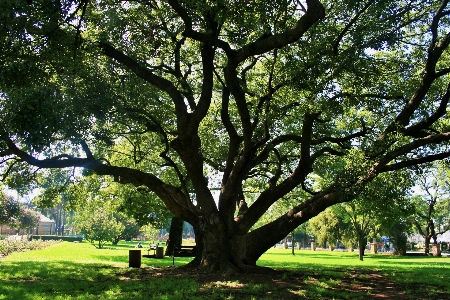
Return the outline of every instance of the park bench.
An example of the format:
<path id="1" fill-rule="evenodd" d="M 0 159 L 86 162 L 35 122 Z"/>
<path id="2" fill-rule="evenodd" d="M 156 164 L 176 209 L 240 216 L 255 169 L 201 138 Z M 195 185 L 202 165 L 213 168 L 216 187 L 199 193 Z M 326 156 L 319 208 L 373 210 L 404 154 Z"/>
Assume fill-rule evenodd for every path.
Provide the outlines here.
<path id="1" fill-rule="evenodd" d="M 173 256 L 178 257 L 186 257 L 195 256 L 196 254 L 196 246 L 189 246 L 176 245 L 174 248 Z"/>
<path id="2" fill-rule="evenodd" d="M 148 255 L 149 257 L 150 253 L 149 255 L 150 251 L 154 250 L 153 251 L 153 254 L 155 257 L 156 253 L 156 249 L 158 246 L 157 244 L 153 244 L 150 246 L 151 247 L 147 249 Z"/>

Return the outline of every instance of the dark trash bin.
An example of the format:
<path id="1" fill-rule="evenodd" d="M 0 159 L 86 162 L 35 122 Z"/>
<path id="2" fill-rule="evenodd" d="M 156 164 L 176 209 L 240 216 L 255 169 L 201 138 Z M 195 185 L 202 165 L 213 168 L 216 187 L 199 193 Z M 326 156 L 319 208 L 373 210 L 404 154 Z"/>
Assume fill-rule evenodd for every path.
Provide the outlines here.
<path id="1" fill-rule="evenodd" d="M 158 258 L 164 258 L 164 247 L 158 246 L 156 249 L 156 253 L 155 257 Z"/>
<path id="2" fill-rule="evenodd" d="M 132 268 L 140 268 L 141 264 L 141 250 L 129 250 L 129 267 Z"/>

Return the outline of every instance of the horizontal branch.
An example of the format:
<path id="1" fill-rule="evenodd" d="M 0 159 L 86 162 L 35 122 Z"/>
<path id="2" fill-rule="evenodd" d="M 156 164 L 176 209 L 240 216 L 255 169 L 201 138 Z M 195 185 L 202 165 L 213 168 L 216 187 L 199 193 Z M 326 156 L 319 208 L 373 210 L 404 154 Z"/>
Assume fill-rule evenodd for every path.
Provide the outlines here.
<path id="1" fill-rule="evenodd" d="M 449 154 L 446 152 L 439 154 L 433 154 L 418 158 L 410 159 L 404 161 L 391 164 L 389 163 L 400 157 L 409 153 L 418 148 L 434 144 L 438 144 L 444 142 L 450 141 L 450 132 L 446 132 L 438 134 L 431 135 L 415 140 L 410 143 L 397 148 L 392 151 L 388 152 L 377 164 L 374 168 L 374 172 L 378 173 L 396 170 L 424 163 L 446 158 Z"/>
<path id="2" fill-rule="evenodd" d="M 162 77 L 156 75 L 146 68 L 142 66 L 136 61 L 122 52 L 118 50 L 111 45 L 104 42 L 100 42 L 99 44 L 105 55 L 111 58 L 116 60 L 126 66 L 135 74 L 140 78 L 153 85 L 162 91 L 166 92 L 171 98 L 174 102 L 178 116 L 187 116 L 187 109 L 182 95 L 177 89 L 172 82 Z"/>

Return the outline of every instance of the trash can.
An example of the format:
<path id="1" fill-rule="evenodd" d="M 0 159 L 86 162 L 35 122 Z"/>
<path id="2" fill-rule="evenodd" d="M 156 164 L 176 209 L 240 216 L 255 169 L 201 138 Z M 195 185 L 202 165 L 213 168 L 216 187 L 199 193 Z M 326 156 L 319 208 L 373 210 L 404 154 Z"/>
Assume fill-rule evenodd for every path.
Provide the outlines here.
<path id="1" fill-rule="evenodd" d="M 140 268 L 141 264 L 141 250 L 129 250 L 129 267 L 132 268 Z"/>
<path id="2" fill-rule="evenodd" d="M 160 246 L 159 245 L 156 249 L 156 253 L 155 257 L 158 258 L 164 258 L 164 247 Z"/>

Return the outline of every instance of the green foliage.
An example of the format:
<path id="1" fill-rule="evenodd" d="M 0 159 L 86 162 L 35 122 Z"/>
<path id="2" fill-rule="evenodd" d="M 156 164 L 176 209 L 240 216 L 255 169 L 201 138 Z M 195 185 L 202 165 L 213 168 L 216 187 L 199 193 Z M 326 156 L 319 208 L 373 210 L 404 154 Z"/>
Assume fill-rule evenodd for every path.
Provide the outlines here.
<path id="1" fill-rule="evenodd" d="M 19 216 L 15 221 L 13 226 L 20 229 L 31 229 L 37 227 L 40 220 L 40 214 L 37 212 L 33 210 L 25 208 L 22 208 Z"/>
<path id="2" fill-rule="evenodd" d="M 407 250 L 407 243 L 408 237 L 412 232 L 412 225 L 410 221 L 406 218 L 407 219 L 400 219 L 393 223 L 392 223 L 390 227 L 386 228 L 382 231 L 385 235 L 389 236 L 394 248 L 394 253 L 400 255 L 405 255 Z"/>
<path id="3" fill-rule="evenodd" d="M 141 231 L 145 234 L 149 241 L 153 242 L 156 241 L 157 236 L 160 231 L 160 228 L 150 225 L 144 225 L 141 229 Z"/>
<path id="4" fill-rule="evenodd" d="M 76 217 L 76 222 L 81 232 L 84 236 L 86 240 L 88 240 L 93 244 L 97 243 L 98 248 L 102 248 L 106 242 L 113 242 L 115 238 L 121 234 L 124 228 L 123 224 L 119 222 L 113 217 L 113 213 L 109 207 L 98 202 L 92 201 L 84 209 L 79 211 Z"/>
<path id="5" fill-rule="evenodd" d="M 15 219 L 19 217 L 21 212 L 20 205 L 18 201 L 14 199 L 10 196 L 5 196 L 2 192 L 0 195 L 0 225 L 11 224 L 13 223 Z"/>
<path id="6" fill-rule="evenodd" d="M 324 247 L 326 242 L 327 243 L 332 246 L 336 246 L 336 242 L 343 239 L 343 227 L 340 223 L 343 221 L 336 214 L 335 210 L 330 208 L 324 211 L 320 214 L 309 221 L 309 224 L 314 234 L 317 238 L 317 242 Z"/>
<path id="7" fill-rule="evenodd" d="M 120 234 L 120 238 L 122 238 L 127 241 L 131 241 L 132 239 L 137 237 L 140 233 L 140 227 L 136 222 L 135 220 L 127 218 L 123 218 L 119 221 L 124 225 L 122 232 Z"/>

